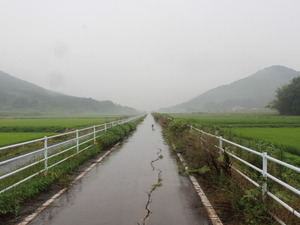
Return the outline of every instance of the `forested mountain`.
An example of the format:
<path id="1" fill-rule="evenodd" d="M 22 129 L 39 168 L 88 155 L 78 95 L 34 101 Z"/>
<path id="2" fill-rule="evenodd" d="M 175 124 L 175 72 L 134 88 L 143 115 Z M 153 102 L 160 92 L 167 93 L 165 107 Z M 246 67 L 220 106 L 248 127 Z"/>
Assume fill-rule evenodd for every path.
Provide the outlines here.
<path id="1" fill-rule="evenodd" d="M 160 109 L 161 112 L 226 112 L 240 110 L 251 110 L 264 109 L 266 105 L 275 98 L 277 88 L 289 83 L 291 79 L 300 75 L 300 72 L 283 66 L 272 66 L 259 71 L 254 74 L 227 85 L 220 86 L 210 90 L 187 102 L 172 107 Z"/>
<path id="2" fill-rule="evenodd" d="M 45 115 L 43 114 L 51 115 L 66 114 L 70 115 L 77 114 L 87 114 L 91 115 L 102 114 L 134 114 L 138 112 L 135 109 L 118 105 L 110 101 L 99 101 L 89 98 L 82 98 L 70 96 L 47 90 L 29 82 L 19 79 L 0 71 L 0 115 L 16 115 L 20 114 L 35 115 Z"/>

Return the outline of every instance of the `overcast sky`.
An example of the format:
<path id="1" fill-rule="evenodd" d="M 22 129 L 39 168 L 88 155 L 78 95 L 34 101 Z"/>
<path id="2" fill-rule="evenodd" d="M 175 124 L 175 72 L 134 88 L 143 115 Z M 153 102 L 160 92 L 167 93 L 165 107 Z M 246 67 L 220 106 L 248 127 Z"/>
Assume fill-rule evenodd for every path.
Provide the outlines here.
<path id="1" fill-rule="evenodd" d="M 243 78 L 271 65 L 283 65 L 296 70 L 300 70 L 300 0 L 153 0 L 0 0 L 0 70 L 48 89 L 82 97 L 91 97 L 98 100 L 111 100 L 119 104 L 145 110 L 151 110 L 174 105 L 189 100 L 210 89 Z"/>

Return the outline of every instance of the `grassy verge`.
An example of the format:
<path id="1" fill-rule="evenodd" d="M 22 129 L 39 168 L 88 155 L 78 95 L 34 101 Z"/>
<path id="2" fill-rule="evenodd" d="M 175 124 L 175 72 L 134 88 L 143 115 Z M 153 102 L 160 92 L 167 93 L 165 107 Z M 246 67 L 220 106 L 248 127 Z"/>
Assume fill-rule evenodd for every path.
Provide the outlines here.
<path id="1" fill-rule="evenodd" d="M 54 158 L 49 161 L 49 165 L 53 164 L 58 161 L 65 158 L 67 160 L 56 166 L 51 168 L 46 172 L 41 173 L 27 181 L 15 187 L 4 193 L 0 194 L 0 219 L 10 216 L 18 214 L 21 206 L 26 200 L 34 198 L 41 193 L 49 191 L 50 188 L 53 183 L 64 185 L 68 185 L 68 178 L 75 169 L 87 159 L 92 157 L 110 147 L 121 140 L 131 132 L 136 129 L 137 124 L 143 119 L 141 119 L 134 122 L 128 123 L 111 128 L 107 132 L 103 132 L 97 140 L 97 144 L 85 151 L 73 156 L 74 152 L 68 152 L 61 154 L 59 158 Z M 0 188 L 1 190 L 18 180 L 22 179 L 22 178 L 35 173 L 43 168 L 43 162 L 36 165 L 16 174 L 2 180 L 0 184 Z M 82 146 L 83 149 L 86 146 Z"/>
<path id="2" fill-rule="evenodd" d="M 205 191 L 222 221 L 226 224 L 256 224 L 276 224 L 267 211 L 270 211 L 286 221 L 289 224 L 298 224 L 298 219 L 272 200 L 263 201 L 261 189 L 257 188 L 242 177 L 232 169 L 232 165 L 256 181 L 257 183 L 262 184 L 263 180 L 259 173 L 251 170 L 247 167 L 230 157 L 225 153 L 222 155 L 214 145 L 219 145 L 215 139 L 209 139 L 208 142 L 200 142 L 200 134 L 189 128 L 187 120 L 178 119 L 170 120 L 162 115 L 155 115 L 155 117 L 164 128 L 163 130 L 165 139 L 171 147 L 175 153 L 180 152 L 184 157 L 188 163 L 190 168 L 189 172 L 194 174 Z M 298 188 L 299 183 L 299 174 L 296 174 L 284 168 L 281 168 L 269 162 L 268 172 L 286 182 Z M 296 195 L 269 181 L 268 184 L 268 190 L 275 194 L 297 210 L 299 210 L 298 199 Z M 258 167 L 261 167 L 261 161 L 258 157 L 241 152 L 237 149 L 230 149 L 240 157 Z M 256 146 L 265 151 L 267 146 L 263 143 L 258 143 Z"/>

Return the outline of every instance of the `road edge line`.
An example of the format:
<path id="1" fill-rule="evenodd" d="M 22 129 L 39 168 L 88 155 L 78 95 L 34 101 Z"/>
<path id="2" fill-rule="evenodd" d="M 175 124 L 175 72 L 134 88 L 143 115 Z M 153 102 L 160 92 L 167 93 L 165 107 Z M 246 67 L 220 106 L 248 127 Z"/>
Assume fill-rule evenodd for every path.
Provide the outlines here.
<path id="1" fill-rule="evenodd" d="M 22 222 L 18 223 L 18 225 L 26 225 L 32 221 L 34 219 L 44 210 L 48 207 L 59 197 L 65 192 L 73 185 L 78 181 L 91 170 L 104 159 L 121 143 L 119 142 L 116 144 L 96 161 L 96 162 L 92 164 L 87 168 L 80 174 L 66 187 L 62 189 L 58 192 L 55 194 L 49 199 L 41 206 L 37 209 L 31 214 L 25 218 Z"/>
<path id="2" fill-rule="evenodd" d="M 198 195 L 205 208 L 206 211 L 213 225 L 223 225 L 223 224 L 220 219 L 216 213 L 216 212 L 211 204 L 208 199 L 200 185 L 196 179 L 193 175 L 188 174 L 189 178 L 191 181 L 194 187 L 194 188 Z M 177 155 L 181 162 L 184 166 L 185 168 L 186 173 L 188 170 L 189 169 L 187 164 L 183 157 L 180 153 L 177 153 Z"/>

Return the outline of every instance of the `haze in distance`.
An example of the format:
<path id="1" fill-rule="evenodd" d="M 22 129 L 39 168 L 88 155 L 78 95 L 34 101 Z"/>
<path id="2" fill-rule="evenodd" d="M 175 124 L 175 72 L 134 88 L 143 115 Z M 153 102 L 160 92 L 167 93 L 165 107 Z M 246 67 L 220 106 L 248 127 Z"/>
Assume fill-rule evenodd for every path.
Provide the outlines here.
<path id="1" fill-rule="evenodd" d="M 299 60 L 300 56 L 300 16 L 299 12 L 300 1 L 289 0 L 243 1 L 234 0 L 222 1 L 200 1 L 192 0 L 182 1 L 164 0 L 140 1 L 136 0 L 120 1 L 86 1 L 30 0 L 26 1 L 4 0 L 0 2 L 0 25 L 1 29 L 0 52 L 0 70 L 19 78 L 47 89 L 75 96 L 100 100 L 111 100 L 118 104 L 144 110 L 154 110 L 183 103 L 213 88 L 239 80 L 272 65 L 282 65 L 300 72 Z"/>

